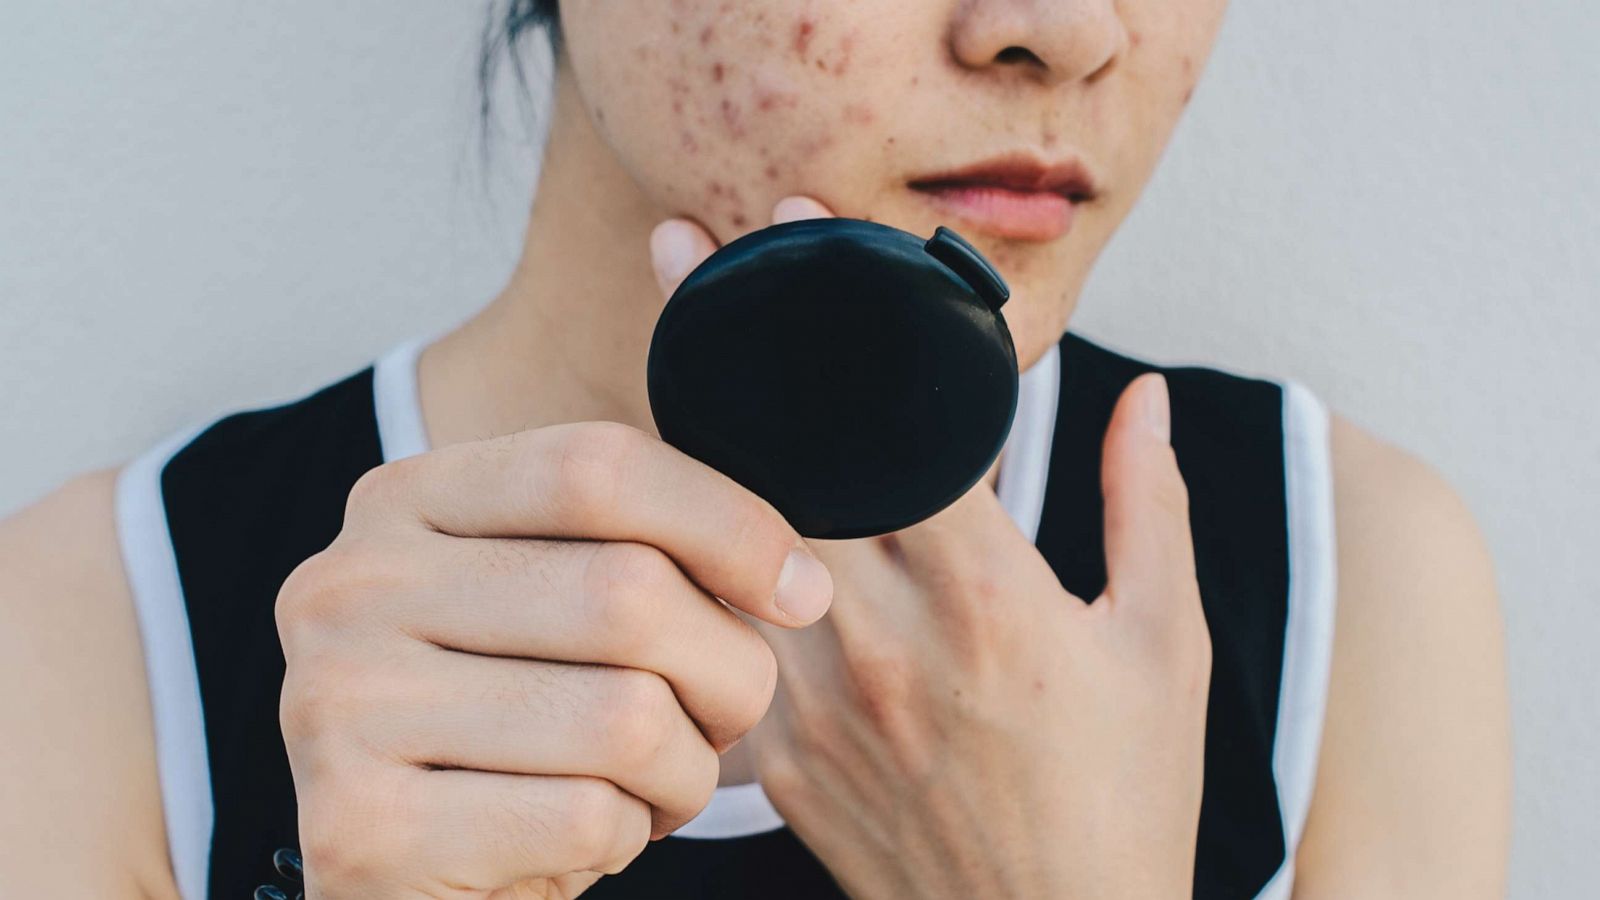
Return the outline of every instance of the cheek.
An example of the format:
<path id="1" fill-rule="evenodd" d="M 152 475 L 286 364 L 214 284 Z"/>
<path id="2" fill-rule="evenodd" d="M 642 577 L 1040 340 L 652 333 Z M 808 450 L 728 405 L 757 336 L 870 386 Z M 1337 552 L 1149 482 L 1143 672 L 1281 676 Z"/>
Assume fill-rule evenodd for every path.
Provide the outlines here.
<path id="1" fill-rule="evenodd" d="M 743 229 L 766 224 L 758 220 L 778 197 L 814 180 L 806 177 L 851 134 L 881 126 L 882 110 L 865 99 L 862 30 L 839 15 L 820 16 L 806 8 L 782 12 L 729 2 L 694 4 L 679 0 L 670 19 L 649 37 L 640 28 L 626 67 L 609 58 L 596 59 L 593 74 L 602 77 L 606 91 L 587 91 L 596 121 L 609 120 L 605 133 L 626 164 L 652 193 L 714 225 Z"/>

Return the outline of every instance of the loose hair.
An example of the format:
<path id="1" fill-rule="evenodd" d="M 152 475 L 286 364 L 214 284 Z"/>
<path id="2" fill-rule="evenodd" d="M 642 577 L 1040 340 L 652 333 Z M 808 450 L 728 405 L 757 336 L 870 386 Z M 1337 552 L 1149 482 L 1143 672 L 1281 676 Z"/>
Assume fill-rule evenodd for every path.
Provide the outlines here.
<path id="1" fill-rule="evenodd" d="M 503 60 L 509 58 L 518 86 L 525 97 L 528 89 L 527 76 L 521 49 L 522 40 L 531 31 L 545 31 L 553 53 L 560 50 L 562 41 L 558 0 L 490 0 L 483 33 L 477 73 L 480 124 L 486 132 L 490 125 L 491 95 L 496 75 Z"/>

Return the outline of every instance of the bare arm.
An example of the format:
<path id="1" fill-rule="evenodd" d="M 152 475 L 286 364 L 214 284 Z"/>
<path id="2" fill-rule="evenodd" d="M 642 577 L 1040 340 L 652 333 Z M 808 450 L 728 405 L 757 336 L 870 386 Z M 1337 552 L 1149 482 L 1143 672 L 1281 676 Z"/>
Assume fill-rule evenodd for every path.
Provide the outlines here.
<path id="1" fill-rule="evenodd" d="M 167 856 L 146 678 L 137 626 L 122 568 L 113 519 L 114 471 L 104 471 L 80 477 L 0 523 L 0 797 L 0 882 L 7 897 L 169 898 L 177 895 Z"/>
<path id="2" fill-rule="evenodd" d="M 1337 418 L 1333 427 L 1339 594 L 1327 716 L 1314 795 L 1298 856 L 1295 900 L 1346 898 L 1488 898 L 1504 896 L 1509 838 L 1511 759 L 1503 636 L 1492 567 L 1478 529 L 1458 496 L 1428 466 Z"/>

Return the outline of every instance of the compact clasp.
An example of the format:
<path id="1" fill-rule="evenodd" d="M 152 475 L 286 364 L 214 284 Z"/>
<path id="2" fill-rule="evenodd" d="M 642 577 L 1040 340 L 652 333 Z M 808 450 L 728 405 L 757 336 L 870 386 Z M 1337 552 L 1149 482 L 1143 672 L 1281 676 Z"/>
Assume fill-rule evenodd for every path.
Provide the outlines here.
<path id="1" fill-rule="evenodd" d="M 1009 288 L 996 270 L 981 254 L 956 232 L 944 226 L 939 226 L 932 237 L 925 242 L 925 251 L 944 264 L 973 289 L 992 311 L 998 312 L 1009 297 Z"/>

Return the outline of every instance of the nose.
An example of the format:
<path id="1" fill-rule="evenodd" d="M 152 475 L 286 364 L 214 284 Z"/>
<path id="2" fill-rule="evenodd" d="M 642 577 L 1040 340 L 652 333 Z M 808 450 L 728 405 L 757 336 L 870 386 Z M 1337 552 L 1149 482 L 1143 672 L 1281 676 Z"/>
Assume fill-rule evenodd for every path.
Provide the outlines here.
<path id="1" fill-rule="evenodd" d="M 950 26 L 949 43 L 953 57 L 961 66 L 974 70 L 999 70 L 1051 84 L 1083 80 L 1090 82 L 1100 79 L 1127 50 L 1128 32 L 1116 9 L 1116 0 L 962 0 Z"/>

